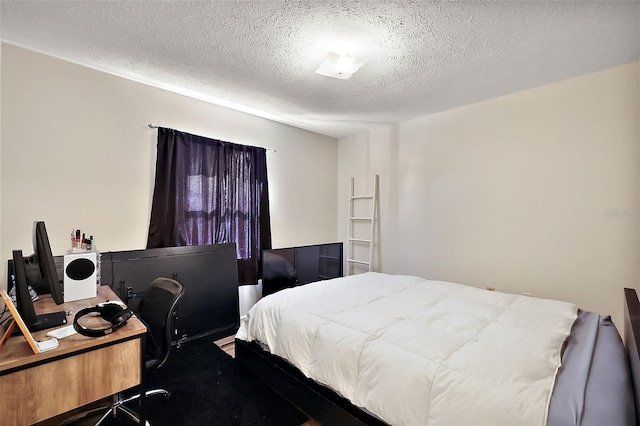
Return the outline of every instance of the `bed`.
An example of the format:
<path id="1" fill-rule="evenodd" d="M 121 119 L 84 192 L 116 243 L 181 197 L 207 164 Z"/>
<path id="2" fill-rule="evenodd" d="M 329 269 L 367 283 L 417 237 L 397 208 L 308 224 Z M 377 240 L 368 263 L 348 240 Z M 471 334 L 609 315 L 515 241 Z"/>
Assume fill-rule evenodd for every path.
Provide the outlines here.
<path id="1" fill-rule="evenodd" d="M 253 373 L 308 415 L 324 425 L 340 424 L 395 425 L 442 424 L 623 425 L 636 423 L 632 377 L 622 341 L 610 318 L 579 310 L 577 306 L 567 303 L 488 291 L 462 285 L 413 277 L 370 272 L 306 285 L 269 295 L 256 304 L 242 321 L 236 339 L 236 358 L 239 369 Z M 637 335 L 625 333 L 627 343 Z"/>

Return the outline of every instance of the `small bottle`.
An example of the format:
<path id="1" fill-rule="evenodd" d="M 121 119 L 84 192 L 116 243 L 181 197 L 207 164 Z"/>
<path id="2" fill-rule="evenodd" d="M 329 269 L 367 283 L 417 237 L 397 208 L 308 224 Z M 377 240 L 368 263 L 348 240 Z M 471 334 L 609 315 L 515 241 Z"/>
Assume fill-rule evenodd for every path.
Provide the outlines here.
<path id="1" fill-rule="evenodd" d="M 92 249 L 91 240 L 92 239 L 87 239 L 86 242 L 86 250 L 90 251 Z"/>
<path id="2" fill-rule="evenodd" d="M 72 230 L 71 237 L 71 249 L 74 249 L 76 245 L 75 234 L 75 230 Z"/>

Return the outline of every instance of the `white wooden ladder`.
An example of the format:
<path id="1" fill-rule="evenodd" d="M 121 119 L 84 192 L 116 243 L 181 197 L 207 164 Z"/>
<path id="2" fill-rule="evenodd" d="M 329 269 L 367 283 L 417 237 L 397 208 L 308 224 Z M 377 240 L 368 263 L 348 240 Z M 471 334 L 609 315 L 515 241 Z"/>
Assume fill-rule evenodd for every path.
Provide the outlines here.
<path id="1" fill-rule="evenodd" d="M 373 191 L 372 195 L 355 196 L 354 191 L 354 178 L 352 177 L 350 181 L 349 208 L 348 236 L 347 245 L 347 275 L 353 274 L 353 265 L 363 265 L 367 266 L 369 271 L 373 271 L 374 236 L 377 218 L 378 191 L 379 179 L 378 175 L 375 175 L 373 185 Z M 370 216 L 354 216 L 356 209 L 355 204 L 365 200 L 370 200 L 371 205 Z M 368 236 L 358 234 L 354 235 L 355 222 L 364 222 L 369 225 Z M 360 247 L 368 245 L 368 259 L 356 259 L 354 247 Z M 362 256 L 362 250 L 358 253 Z M 363 211 L 360 208 L 358 212 Z M 365 232 L 360 233 L 365 235 Z"/>

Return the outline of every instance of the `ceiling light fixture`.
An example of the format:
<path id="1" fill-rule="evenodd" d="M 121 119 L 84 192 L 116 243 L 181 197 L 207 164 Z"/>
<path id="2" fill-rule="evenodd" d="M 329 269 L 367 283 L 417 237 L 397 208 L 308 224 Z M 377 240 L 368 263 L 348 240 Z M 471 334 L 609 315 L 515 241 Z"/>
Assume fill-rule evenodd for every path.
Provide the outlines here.
<path id="1" fill-rule="evenodd" d="M 347 54 L 343 54 L 334 52 L 329 52 L 325 60 L 315 72 L 318 74 L 330 77 L 346 80 L 350 79 L 355 72 L 357 72 L 364 63 L 365 62 Z"/>

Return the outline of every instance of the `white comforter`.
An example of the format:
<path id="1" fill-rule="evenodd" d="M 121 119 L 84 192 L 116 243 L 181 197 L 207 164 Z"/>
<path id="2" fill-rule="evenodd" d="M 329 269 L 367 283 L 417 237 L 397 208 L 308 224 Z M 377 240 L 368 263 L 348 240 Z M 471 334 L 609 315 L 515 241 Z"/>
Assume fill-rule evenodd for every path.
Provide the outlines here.
<path id="1" fill-rule="evenodd" d="M 577 306 L 568 303 L 482 290 L 462 285 L 407 276 L 367 273 L 310 284 L 279 292 L 261 299 L 242 321 L 237 337 L 249 341 L 256 340 L 267 345 L 271 352 L 290 361 L 308 377 L 329 386 L 358 406 L 363 407 L 392 425 L 545 425 L 556 372 L 560 365 L 561 348 L 577 316 Z"/>

